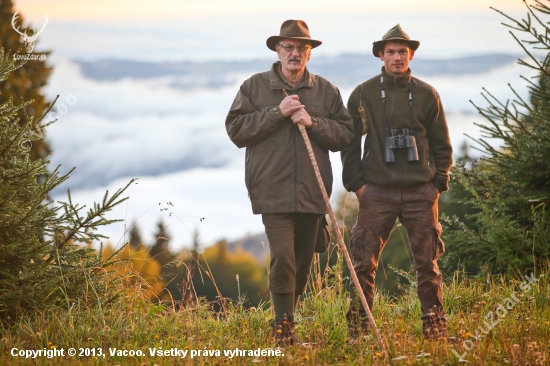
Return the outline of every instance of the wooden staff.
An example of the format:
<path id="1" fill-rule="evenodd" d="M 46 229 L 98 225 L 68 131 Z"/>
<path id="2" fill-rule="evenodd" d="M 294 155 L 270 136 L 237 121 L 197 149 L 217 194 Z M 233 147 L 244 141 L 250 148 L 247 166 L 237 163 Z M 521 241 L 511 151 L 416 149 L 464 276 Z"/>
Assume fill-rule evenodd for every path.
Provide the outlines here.
<path id="1" fill-rule="evenodd" d="M 366 299 L 353 266 L 353 265 L 337 223 L 337 219 L 333 210 L 318 167 L 314 153 L 305 127 L 300 122 L 297 125 L 305 143 L 315 174 L 325 202 L 334 230 L 337 236 L 339 246 L 344 256 L 347 265 L 350 271 L 351 276 L 360 298 L 362 304 L 368 317 L 371 326 L 374 332 L 381 350 L 388 361 L 388 353 L 379 333 L 378 329 L 371 313 Z M 282 89 L 283 97 L 288 97 L 286 90 Z"/>

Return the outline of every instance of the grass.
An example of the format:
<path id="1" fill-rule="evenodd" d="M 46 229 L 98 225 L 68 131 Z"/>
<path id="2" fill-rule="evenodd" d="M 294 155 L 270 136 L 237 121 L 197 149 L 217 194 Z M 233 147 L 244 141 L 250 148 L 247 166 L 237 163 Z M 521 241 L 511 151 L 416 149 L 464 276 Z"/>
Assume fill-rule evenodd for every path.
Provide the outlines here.
<path id="1" fill-rule="evenodd" d="M 345 316 L 347 309 L 347 292 L 340 275 L 336 265 L 324 280 L 325 288 L 310 286 L 308 294 L 300 305 L 297 316 L 297 335 L 303 341 L 312 342 L 307 346 L 290 346 L 280 350 L 280 356 L 262 356 L 258 350 L 276 352 L 268 322 L 273 316 L 268 302 L 256 308 L 246 309 L 228 300 L 221 300 L 223 311 L 214 313 L 211 303 L 193 301 L 178 308 L 174 304 L 160 305 L 151 302 L 149 289 L 143 284 L 118 278 L 112 281 L 105 296 L 118 291 L 122 296 L 109 304 L 100 306 L 82 302 L 21 315 L 9 325 L 1 325 L 0 364 L 5 365 L 118 365 L 170 365 L 191 364 L 206 365 L 266 363 L 271 364 L 320 365 L 336 364 L 365 365 L 381 365 L 385 363 L 372 332 L 355 343 L 348 343 Z M 374 316 L 389 352 L 392 365 L 545 365 L 550 364 L 550 282 L 545 275 L 536 275 L 534 285 L 524 279 L 483 281 L 456 277 L 443 289 L 450 334 L 460 338 L 461 344 L 451 344 L 445 341 L 427 341 L 422 338 L 419 303 L 415 291 L 411 290 L 396 299 L 377 293 L 375 300 Z M 10 355 L 13 348 L 24 350 L 63 349 L 65 357 L 27 359 Z M 90 356 L 66 356 L 70 347 L 77 349 L 88 349 Z M 170 354 L 159 356 L 157 351 L 187 350 L 186 357 Z M 143 351 L 143 356 L 118 355 L 116 350 Z M 224 351 L 246 350 L 246 355 L 224 355 Z M 507 303 L 514 291 L 519 302 Z M 488 325 L 495 327 L 486 334 L 479 329 L 488 330 Z M 500 304 L 510 309 L 498 310 Z M 105 356 L 98 356 L 100 348 Z"/>

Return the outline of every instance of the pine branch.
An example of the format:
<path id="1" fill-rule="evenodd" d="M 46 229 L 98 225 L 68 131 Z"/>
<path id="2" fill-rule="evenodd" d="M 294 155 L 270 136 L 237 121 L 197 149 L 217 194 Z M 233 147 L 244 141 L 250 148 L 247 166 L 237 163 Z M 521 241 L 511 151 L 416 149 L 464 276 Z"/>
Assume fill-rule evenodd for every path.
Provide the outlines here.
<path id="1" fill-rule="evenodd" d="M 537 65 L 537 67 L 533 67 L 530 65 L 526 63 L 525 64 L 526 66 L 530 66 L 534 69 L 536 69 L 542 71 L 543 71 L 543 67 L 542 66 L 538 61 L 525 47 L 519 39 L 515 36 L 513 32 L 509 31 L 511 32 L 509 32 L 516 41 L 523 49 L 526 53 Z"/>
<path id="2" fill-rule="evenodd" d="M 76 235 L 84 228 L 94 228 L 116 222 L 119 222 L 123 220 L 107 220 L 102 217 L 102 215 L 112 210 L 113 207 L 127 200 L 129 198 L 127 197 L 120 199 L 119 198 L 124 192 L 136 179 L 132 179 L 125 187 L 116 191 L 114 195 L 109 198 L 108 195 L 108 191 L 106 192 L 101 205 L 94 203 L 94 209 L 89 211 L 86 219 L 83 222 L 77 212 L 86 206 L 78 208 L 72 204 L 72 200 L 70 196 L 70 191 L 68 191 L 69 200 L 70 204 L 68 206 L 78 217 L 77 226 L 70 231 L 65 237 L 60 246 L 64 245 Z M 98 234 L 87 233 L 91 237 Z M 99 217 L 99 220 L 95 221 L 93 220 Z M 67 205 L 63 206 L 67 207 Z"/>

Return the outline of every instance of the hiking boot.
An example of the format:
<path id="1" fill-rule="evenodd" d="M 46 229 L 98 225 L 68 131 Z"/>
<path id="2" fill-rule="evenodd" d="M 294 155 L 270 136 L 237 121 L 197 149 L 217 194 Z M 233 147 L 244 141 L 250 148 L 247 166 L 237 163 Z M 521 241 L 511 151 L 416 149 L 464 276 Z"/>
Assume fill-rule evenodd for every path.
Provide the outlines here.
<path id="1" fill-rule="evenodd" d="M 448 334 L 445 322 L 425 321 L 422 326 L 423 330 L 424 339 L 433 341 L 444 340 L 451 343 L 456 343 L 460 342 L 460 339 L 456 337 L 449 337 Z"/>
<path id="2" fill-rule="evenodd" d="M 354 341 L 359 339 L 361 335 L 367 335 L 370 330 L 370 326 L 367 318 L 360 318 L 360 322 L 356 314 L 352 314 L 351 316 L 346 316 L 347 320 L 348 335 L 348 339 Z M 358 327 L 360 323 L 360 328 Z"/>
<path id="3" fill-rule="evenodd" d="M 280 319 L 274 319 L 271 323 L 272 330 L 273 332 L 272 336 L 274 340 L 276 340 L 278 346 L 293 345 L 297 345 L 302 343 L 295 334 L 295 325 L 293 319 L 289 319 L 285 317 L 286 318 Z"/>

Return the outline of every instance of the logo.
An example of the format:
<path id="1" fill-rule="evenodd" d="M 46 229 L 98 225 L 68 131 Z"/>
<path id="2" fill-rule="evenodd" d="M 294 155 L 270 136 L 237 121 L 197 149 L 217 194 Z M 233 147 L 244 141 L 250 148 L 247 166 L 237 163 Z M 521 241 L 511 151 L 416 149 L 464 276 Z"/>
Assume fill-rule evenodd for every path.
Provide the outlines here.
<path id="1" fill-rule="evenodd" d="M 13 16 L 11 24 L 13 28 L 17 33 L 21 35 L 21 38 L 24 43 L 27 53 L 27 55 L 18 55 L 14 54 L 14 59 L 27 60 L 38 60 L 42 61 L 46 60 L 46 55 L 31 55 L 38 37 L 43 31 L 48 23 L 49 18 L 47 14 L 44 14 L 44 20 L 42 24 L 42 28 L 40 30 L 30 29 L 32 33 L 31 35 L 27 34 L 28 29 L 23 32 L 19 31 L 19 26 L 16 25 L 16 22 L 19 16 L 17 11 Z"/>

